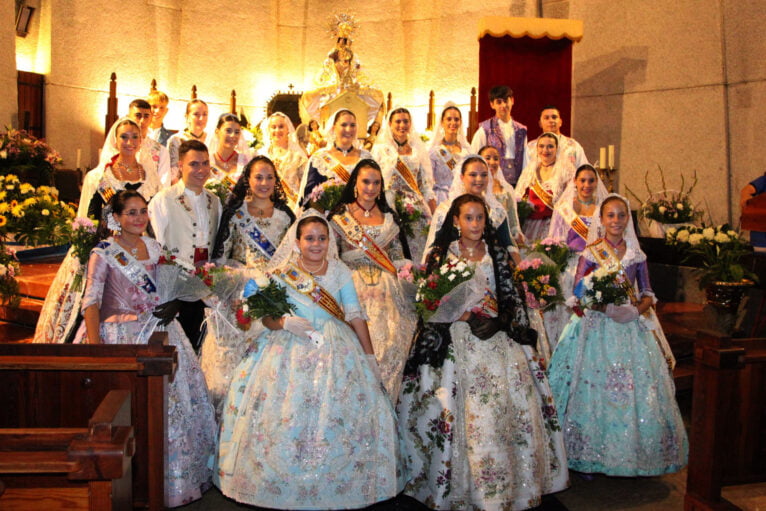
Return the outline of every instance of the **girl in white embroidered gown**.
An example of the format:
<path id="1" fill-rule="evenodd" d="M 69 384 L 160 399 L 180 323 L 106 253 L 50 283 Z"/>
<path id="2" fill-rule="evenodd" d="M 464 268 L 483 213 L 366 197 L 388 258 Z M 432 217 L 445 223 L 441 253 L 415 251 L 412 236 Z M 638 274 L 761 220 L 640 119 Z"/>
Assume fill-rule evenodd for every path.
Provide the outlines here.
<path id="1" fill-rule="evenodd" d="M 456 105 L 451 101 L 446 103 L 442 112 L 439 125 L 430 146 L 429 153 L 434 181 L 434 192 L 437 205 L 447 200 L 454 175 L 460 167 L 462 160 L 472 151 L 462 128 L 462 114 Z"/>
<path id="2" fill-rule="evenodd" d="M 341 109 L 334 114 L 332 124 L 326 133 L 327 146 L 315 152 L 309 160 L 307 170 L 303 175 L 300 187 L 301 193 L 301 206 L 306 207 L 309 201 L 309 197 L 316 187 L 330 179 L 336 178 L 346 184 L 353 169 L 360 159 L 372 158 L 370 153 L 365 150 L 357 148 L 357 122 L 355 114 L 349 110 Z"/>
<path id="3" fill-rule="evenodd" d="M 155 330 L 160 329 L 160 319 L 151 314 L 160 301 L 156 271 L 161 252 L 160 243 L 142 235 L 148 223 L 147 201 L 136 191 L 122 191 L 111 200 L 113 218 L 120 227 L 119 233 L 99 243 L 91 252 L 83 309 L 84 322 L 77 333 L 76 342 L 96 344 L 144 344 Z M 169 507 L 176 507 L 198 499 L 209 486 L 212 473 L 206 462 L 214 449 L 216 431 L 213 413 L 200 367 L 195 354 L 179 323 L 173 319 L 166 327 L 170 345 L 177 347 L 178 365 L 173 380 L 168 384 L 167 461 L 165 476 L 165 504 Z"/>
<path id="4" fill-rule="evenodd" d="M 187 104 L 185 116 L 186 124 L 186 128 L 182 131 L 171 136 L 168 140 L 167 145 L 170 158 L 170 162 L 173 185 L 180 179 L 180 170 L 178 162 L 179 156 L 179 149 L 182 142 L 193 139 L 198 140 L 209 146 L 212 141 L 208 134 L 205 130 L 208 122 L 208 105 L 202 99 L 194 99 Z"/>
<path id="5" fill-rule="evenodd" d="M 396 107 L 389 112 L 388 123 L 382 127 L 373 150 L 373 157 L 381 166 L 389 195 L 389 203 L 394 204 L 397 198 L 417 204 L 424 216 L 412 227 L 413 234 L 408 240 L 413 258 L 419 261 L 425 254 L 427 229 L 433 212 L 436 208 L 436 198 L 434 192 L 434 180 L 428 150 L 420 139 L 419 135 L 411 129 L 411 114 L 406 108 Z"/>
<path id="6" fill-rule="evenodd" d="M 500 158 L 498 150 L 493 146 L 488 145 L 483 147 L 479 151 L 479 155 L 483 157 L 487 163 L 493 180 L 492 191 L 494 196 L 504 207 L 507 214 L 510 233 L 517 246 L 525 244 L 525 239 L 520 224 L 517 207 L 518 198 L 512 185 L 509 184 L 500 170 Z"/>
<path id="7" fill-rule="evenodd" d="M 208 146 L 210 158 L 211 170 L 209 181 L 224 183 L 229 189 L 233 188 L 243 169 L 252 158 L 246 141 L 242 135 L 241 121 L 235 114 L 225 113 L 220 116 Z M 226 199 L 222 198 L 222 202 Z"/>
<path id="8" fill-rule="evenodd" d="M 533 348 L 536 336 L 529 326 L 523 300 L 514 283 L 506 249 L 499 244 L 487 218 L 490 214 L 481 198 L 466 193 L 455 200 L 427 258 L 427 273 L 449 261 L 471 266 L 475 273 L 471 280 L 463 283 L 462 299 L 457 291 L 439 306 L 431 321 L 420 323 L 407 364 L 397 411 L 405 434 L 406 453 L 411 467 L 411 476 L 405 491 L 432 509 L 447 510 L 520 510 L 540 505 L 541 495 L 562 490 L 568 485 L 568 473 L 562 435 L 551 393 L 542 365 Z"/>
<path id="9" fill-rule="evenodd" d="M 354 288 L 351 272 L 338 258 L 335 239 L 325 219 L 309 209 L 291 228 L 267 268 L 273 280 L 286 288 L 288 301 L 296 307 L 294 314 L 279 318 L 265 317 L 260 320 L 267 327 L 237 369 L 224 408 L 214 482 L 226 496 L 252 505 L 277 509 L 337 509 L 360 508 L 393 497 L 401 491 L 405 482 L 396 417 L 390 402 L 375 372 L 377 368 L 366 322 Z"/>
<path id="10" fill-rule="evenodd" d="M 147 201 L 158 191 L 160 186 L 159 177 L 153 172 L 146 172 L 137 160 L 136 155 L 141 148 L 140 129 L 136 123 L 128 118 L 121 118 L 113 124 L 107 136 L 102 155 L 103 164 L 91 170 L 84 179 L 77 215 L 84 218 L 90 215 L 97 220 L 109 223 L 111 215 L 104 215 L 104 207 L 113 194 L 120 190 L 130 189 L 139 191 Z M 85 275 L 86 271 L 70 249 L 63 261 L 47 293 L 36 328 L 33 343 L 59 343 L 70 342 L 78 321 L 83 292 L 83 288 L 73 289 L 76 274 Z"/>
<path id="11" fill-rule="evenodd" d="M 268 156 L 275 165 L 280 177 L 282 188 L 287 198 L 289 207 L 294 210 L 297 208 L 301 181 L 309 158 L 297 139 L 293 124 L 287 115 L 281 112 L 274 112 L 264 122 L 265 128 L 264 133 L 268 133 L 268 138 L 265 145 L 261 150 L 261 154 Z"/>
<path id="12" fill-rule="evenodd" d="M 544 238 L 548 232 L 555 202 L 558 200 L 565 187 L 573 178 L 574 170 L 567 159 L 557 159 L 558 137 L 553 133 L 544 133 L 538 138 L 537 149 L 537 158 L 532 160 L 523 171 L 516 185 L 516 192 L 533 205 L 533 212 L 525 222 L 523 229 L 526 238 L 530 244 Z"/>
<path id="13" fill-rule="evenodd" d="M 393 404 L 397 400 L 405 362 L 415 328 L 416 318 L 412 304 L 405 294 L 397 275 L 397 270 L 410 259 L 409 249 L 397 215 L 389 206 L 383 193 L 383 181 L 381 169 L 374 160 L 366 159 L 359 162 L 353 172 L 338 205 L 328 217 L 340 240 L 341 259 L 351 268 L 355 287 L 370 327 L 372 343 L 385 387 Z"/>
<path id="14" fill-rule="evenodd" d="M 566 243 L 571 252 L 567 268 L 561 275 L 560 282 L 564 298 L 571 303 L 575 275 L 580 254 L 585 247 L 589 228 L 598 214 L 597 207 L 608 193 L 594 168 L 588 163 L 578 168 L 573 179 L 567 186 L 554 207 L 548 238 L 562 243 Z M 571 308 L 565 304 L 560 304 L 551 310 L 544 312 L 545 324 L 550 344 L 550 351 L 553 352 L 561 334 L 572 313 Z"/>
<path id="15" fill-rule="evenodd" d="M 223 404 L 235 369 L 252 343 L 262 332 L 262 324 L 252 321 L 246 329 L 239 326 L 243 318 L 235 317 L 244 283 L 253 274 L 252 270 L 263 271 L 273 255 L 295 217 L 286 202 L 275 167 L 268 157 L 259 155 L 247 164 L 223 210 L 220 224 L 211 258 L 219 265 L 228 265 L 226 294 L 231 298 L 213 297 L 205 310 L 207 326 L 205 339 L 201 349 L 200 360 L 212 402 L 216 410 L 216 417 L 220 418 Z"/>

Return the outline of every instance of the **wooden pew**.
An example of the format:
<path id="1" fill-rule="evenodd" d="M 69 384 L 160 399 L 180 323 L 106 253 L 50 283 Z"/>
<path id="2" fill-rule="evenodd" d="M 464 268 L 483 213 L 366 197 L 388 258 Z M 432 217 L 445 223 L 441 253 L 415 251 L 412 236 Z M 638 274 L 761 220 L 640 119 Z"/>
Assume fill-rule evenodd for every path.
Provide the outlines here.
<path id="1" fill-rule="evenodd" d="M 33 344 L 0 344 L 0 409 L 4 410 L 0 417 L 0 428 L 77 428 L 85 424 L 111 390 L 126 390 L 131 392 L 131 416 L 135 437 L 136 451 L 132 461 L 132 488 L 134 509 L 163 510 L 164 498 L 164 476 L 167 410 L 166 387 L 177 366 L 177 354 L 174 347 L 167 346 L 167 333 L 154 333 L 148 345 L 55 345 Z"/>
<path id="2" fill-rule="evenodd" d="M 0 429 L 0 473 L 5 489 L 0 496 L 0 509 L 11 511 L 70 509 L 97 511 L 115 511 L 132 509 L 131 473 L 131 459 L 135 451 L 135 443 L 131 424 L 130 391 L 114 390 L 108 393 L 88 422 L 88 428 L 22 428 Z"/>
<path id="3" fill-rule="evenodd" d="M 700 332 L 695 347 L 695 368 L 689 462 L 685 502 L 685 511 L 739 509 L 721 497 L 721 489 L 725 486 L 766 481 L 766 338 L 734 339 L 709 332 Z"/>

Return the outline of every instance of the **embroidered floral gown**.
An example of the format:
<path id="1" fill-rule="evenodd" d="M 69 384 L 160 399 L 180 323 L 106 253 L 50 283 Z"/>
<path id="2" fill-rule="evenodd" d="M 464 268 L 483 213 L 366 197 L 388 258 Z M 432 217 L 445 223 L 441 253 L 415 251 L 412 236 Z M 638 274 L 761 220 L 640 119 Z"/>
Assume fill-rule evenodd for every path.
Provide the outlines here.
<path id="1" fill-rule="evenodd" d="M 583 318 L 573 315 L 560 338 L 549 367 L 550 383 L 561 417 L 570 468 L 578 471 L 619 476 L 649 476 L 679 471 L 687 462 L 688 440 L 676 401 L 674 382 L 658 343 L 643 317 L 625 324 L 617 323 L 600 312 L 586 309 Z M 621 263 L 631 282 L 636 282 L 641 296 L 652 295 L 646 261 L 636 262 L 629 250 Z M 581 257 L 576 276 L 578 282 L 587 271 L 597 267 L 596 263 Z"/>
<path id="2" fill-rule="evenodd" d="M 288 299 L 296 306 L 298 316 L 308 319 L 324 337 L 318 346 L 285 330 L 264 331 L 236 371 L 225 403 L 214 482 L 224 494 L 240 502 L 276 509 L 339 509 L 364 507 L 393 497 L 401 491 L 405 482 L 396 417 L 386 393 L 367 363 L 358 339 L 348 325 L 331 316 L 309 298 L 288 286 Z M 318 282 L 336 299 L 345 312 L 346 320 L 363 317 L 350 272 L 344 264 L 331 260 L 325 276 L 317 277 Z"/>
<path id="3" fill-rule="evenodd" d="M 207 462 L 215 447 L 216 426 L 204 379 L 196 356 L 179 323 L 175 320 L 168 325 L 169 344 L 177 348 L 178 364 L 173 380 L 168 385 L 167 462 L 165 477 L 165 502 L 167 507 L 176 507 L 201 498 L 203 491 L 209 487 L 212 473 Z M 156 329 L 157 319 L 151 314 L 159 300 L 156 292 L 148 292 L 140 286 L 148 281 L 142 279 L 142 273 L 156 284 L 156 269 L 161 247 L 154 239 L 143 237 L 149 253 L 149 260 L 138 261 L 111 239 L 102 242 L 91 252 L 85 294 L 83 300 L 83 309 L 95 304 L 99 306 L 101 323 L 100 332 L 102 342 L 109 344 L 144 344 Z M 82 342 L 87 336 L 84 322 L 78 331 L 75 342 Z"/>
<path id="4" fill-rule="evenodd" d="M 360 150 L 360 156 L 358 160 L 348 164 L 342 164 L 329 153 L 330 149 L 324 148 L 315 152 L 308 161 L 308 167 L 301 180 L 300 191 L 302 193 L 301 203 L 304 207 L 311 192 L 318 186 L 329 179 L 337 178 L 345 183 L 346 181 L 334 170 L 341 166 L 349 177 L 358 161 L 364 159 L 372 158 L 372 156 L 367 150 Z"/>
<path id="5" fill-rule="evenodd" d="M 533 348 L 519 344 L 502 330 L 485 341 L 474 336 L 467 322 L 457 321 L 441 328 L 449 328 L 449 344 L 445 347 L 445 339 L 435 340 L 428 334 L 417 340 L 408 362 L 397 409 L 404 432 L 406 451 L 412 477 L 404 491 L 434 510 L 508 510 L 526 509 L 540 504 L 541 495 L 562 490 L 568 486 L 568 474 L 562 436 L 552 396 L 544 371 Z M 493 293 L 496 289 L 492 259 L 486 255 L 475 267 L 475 283 Z M 502 273 L 503 286 L 511 286 L 508 264 Z M 523 311 L 523 301 L 517 295 L 514 315 Z M 478 303 L 467 303 L 456 314 L 473 308 Z M 455 260 L 456 247 L 454 242 L 449 258 Z"/>
<path id="6" fill-rule="evenodd" d="M 353 281 L 363 310 L 368 319 L 368 325 L 373 347 L 379 366 L 384 385 L 393 404 L 398 399 L 404 366 L 408 355 L 416 324 L 416 316 L 411 303 L 405 295 L 397 276 L 376 266 L 357 246 L 350 244 L 342 229 L 334 221 L 333 225 L 341 242 L 340 252 L 342 259 L 352 270 Z M 393 263 L 402 262 L 404 258 L 398 238 L 399 229 L 390 213 L 386 213 L 383 224 L 376 226 L 363 226 L 353 223 L 363 229 L 388 256 Z"/>
<path id="7" fill-rule="evenodd" d="M 452 153 L 443 146 L 432 148 L 429 153 L 433 174 L 434 184 L 433 188 L 437 204 L 447 201 L 449 194 L 449 190 L 456 172 L 459 173 L 461 163 L 470 152 L 470 148 L 463 147 L 459 153 Z"/>
<path id="8" fill-rule="evenodd" d="M 284 211 L 274 208 L 272 217 L 268 219 L 253 218 L 248 211 L 247 205 L 243 204 L 229 220 L 229 235 L 224 243 L 223 253 L 226 260 L 221 263 L 236 267 L 230 272 L 240 276 L 239 280 L 232 277 L 230 300 L 221 301 L 218 297 L 211 298 L 205 311 L 207 326 L 205 338 L 201 348 L 200 361 L 212 402 L 216 410 L 216 417 L 220 418 L 224 401 L 235 369 L 241 361 L 250 345 L 264 331 L 260 321 L 252 321 L 249 328 L 244 330 L 238 326 L 236 311 L 244 284 L 252 276 L 253 270 L 262 271 L 270 260 L 269 251 L 278 246 L 291 223 L 290 218 Z M 254 227 L 268 240 L 264 242 Z M 260 240 L 264 248 L 260 249 L 256 240 Z"/>

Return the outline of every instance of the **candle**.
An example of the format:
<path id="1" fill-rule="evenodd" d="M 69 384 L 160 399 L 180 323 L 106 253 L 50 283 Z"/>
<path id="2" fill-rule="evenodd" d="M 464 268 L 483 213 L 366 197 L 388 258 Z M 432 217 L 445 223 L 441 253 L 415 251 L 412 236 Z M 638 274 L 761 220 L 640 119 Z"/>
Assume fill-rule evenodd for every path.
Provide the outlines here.
<path id="1" fill-rule="evenodd" d="M 599 168 L 606 168 L 606 150 L 605 146 L 600 148 L 599 159 Z"/>
<path id="2" fill-rule="evenodd" d="M 81 159 L 81 150 L 79 147 L 76 152 L 76 169 L 80 169 Z"/>
<path id="3" fill-rule="evenodd" d="M 608 148 L 608 168 L 611 169 L 615 168 L 614 162 L 615 158 L 615 146 L 613 145 L 609 145 Z"/>

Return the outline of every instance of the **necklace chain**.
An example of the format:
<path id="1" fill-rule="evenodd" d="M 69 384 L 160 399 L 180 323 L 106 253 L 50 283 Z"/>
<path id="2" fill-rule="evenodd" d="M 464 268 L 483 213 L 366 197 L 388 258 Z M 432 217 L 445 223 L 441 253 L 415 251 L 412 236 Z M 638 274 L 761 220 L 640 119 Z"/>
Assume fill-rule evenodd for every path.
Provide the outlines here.
<path id="1" fill-rule="evenodd" d="M 468 252 L 468 254 L 469 258 L 473 258 L 475 253 L 478 249 L 480 245 L 481 242 L 479 240 L 477 243 L 474 247 L 469 247 L 464 243 L 462 239 L 461 238 L 458 242 L 461 248 Z"/>
<path id="2" fill-rule="evenodd" d="M 305 263 L 302 254 L 299 259 L 299 263 L 303 270 L 307 271 L 310 275 L 314 276 L 316 272 L 317 273 L 321 272 L 325 267 L 327 263 L 326 257 L 320 264 L 318 268 L 311 270 Z"/>
<path id="3" fill-rule="evenodd" d="M 358 199 L 355 200 L 355 201 L 358 207 L 362 209 L 365 212 L 363 213 L 366 219 L 371 217 L 371 213 L 375 208 L 378 205 L 374 202 L 371 208 L 367 209 L 360 203 Z"/>
<path id="4" fill-rule="evenodd" d="M 337 144 L 333 144 L 335 149 L 337 150 L 345 156 L 349 156 L 347 155 L 354 149 L 353 145 L 348 149 L 344 149 L 340 148 Z"/>

